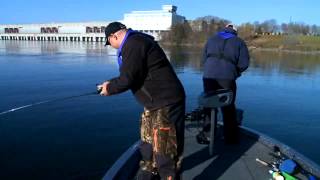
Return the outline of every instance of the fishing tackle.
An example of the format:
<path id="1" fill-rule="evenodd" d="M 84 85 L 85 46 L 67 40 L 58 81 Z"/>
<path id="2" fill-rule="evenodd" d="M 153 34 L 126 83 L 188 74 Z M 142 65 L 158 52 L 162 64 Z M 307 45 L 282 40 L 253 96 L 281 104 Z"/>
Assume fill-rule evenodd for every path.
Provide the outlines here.
<path id="1" fill-rule="evenodd" d="M 70 96 L 62 98 L 60 98 L 49 100 L 42 101 L 34 103 L 33 103 L 26 105 L 14 108 L 12 108 L 12 109 L 1 112 L 0 111 L 0 116 L 5 114 L 13 112 L 30 107 L 38 105 L 43 104 L 54 102 L 67 100 L 81 97 L 92 95 L 100 94 L 100 93 L 102 90 L 103 89 L 97 86 L 97 90 L 93 92 L 86 93 L 78 95 Z"/>

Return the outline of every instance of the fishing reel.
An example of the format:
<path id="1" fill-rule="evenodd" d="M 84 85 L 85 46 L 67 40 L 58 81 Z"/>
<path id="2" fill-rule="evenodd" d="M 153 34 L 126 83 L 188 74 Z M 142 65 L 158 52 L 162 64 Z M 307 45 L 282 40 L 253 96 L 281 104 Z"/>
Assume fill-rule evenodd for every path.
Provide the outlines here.
<path id="1" fill-rule="evenodd" d="M 185 120 L 187 121 L 196 122 L 203 121 L 205 117 L 204 109 L 202 108 L 197 108 L 193 110 L 189 113 L 186 113 L 185 116 Z"/>
<path id="2" fill-rule="evenodd" d="M 200 107 L 193 110 L 185 115 L 185 120 L 190 122 L 191 123 L 195 123 L 196 126 L 198 130 L 198 132 L 196 136 L 196 141 L 200 144 L 209 144 L 210 140 L 209 135 L 210 117 L 210 109 L 204 108 L 200 108 Z"/>
<path id="3" fill-rule="evenodd" d="M 96 93 L 99 94 L 100 94 L 102 90 L 102 86 L 100 84 L 96 84 L 97 89 Z"/>

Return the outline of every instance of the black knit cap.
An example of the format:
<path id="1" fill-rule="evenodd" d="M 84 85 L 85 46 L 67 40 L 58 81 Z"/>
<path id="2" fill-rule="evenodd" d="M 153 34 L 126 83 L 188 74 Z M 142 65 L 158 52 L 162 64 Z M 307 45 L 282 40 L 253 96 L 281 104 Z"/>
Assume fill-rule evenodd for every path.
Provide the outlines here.
<path id="1" fill-rule="evenodd" d="M 122 29 L 126 29 L 126 26 L 123 24 L 119 22 L 113 22 L 109 24 L 108 25 L 105 29 L 105 31 L 106 41 L 105 46 L 110 45 L 110 42 L 108 41 L 108 37 L 112 34 Z"/>

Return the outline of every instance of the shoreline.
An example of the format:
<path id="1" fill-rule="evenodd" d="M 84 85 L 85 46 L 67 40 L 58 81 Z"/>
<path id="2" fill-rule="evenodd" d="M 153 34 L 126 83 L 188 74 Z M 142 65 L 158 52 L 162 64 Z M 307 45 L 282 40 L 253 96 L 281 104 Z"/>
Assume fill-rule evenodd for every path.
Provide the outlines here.
<path id="1" fill-rule="evenodd" d="M 254 51 L 259 51 L 270 52 L 287 53 L 303 54 L 310 55 L 316 55 L 320 54 L 320 51 L 315 50 L 309 51 L 293 50 L 287 49 L 271 48 L 264 48 L 252 46 L 248 46 L 249 51 L 253 52 Z"/>
<path id="2" fill-rule="evenodd" d="M 299 50 L 275 48 L 257 47 L 256 46 L 248 45 L 248 48 L 249 52 L 259 51 L 268 52 L 286 53 L 302 54 L 311 55 L 320 55 L 320 50 Z M 168 48 L 168 47 L 175 48 L 187 47 L 188 48 L 202 48 L 204 47 L 204 43 L 190 44 L 192 43 L 177 45 L 171 43 L 165 42 L 160 42 L 161 45 Z"/>

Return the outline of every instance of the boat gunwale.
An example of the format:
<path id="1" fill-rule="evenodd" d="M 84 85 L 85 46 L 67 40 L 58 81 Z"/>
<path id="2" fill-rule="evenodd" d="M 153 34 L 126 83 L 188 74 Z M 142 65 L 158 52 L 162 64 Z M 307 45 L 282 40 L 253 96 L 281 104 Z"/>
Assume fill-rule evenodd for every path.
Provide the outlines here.
<path id="1" fill-rule="evenodd" d="M 299 165 L 306 171 L 311 174 L 315 176 L 319 179 L 320 177 L 320 166 L 310 159 L 296 150 L 282 142 L 271 137 L 265 134 L 258 131 L 244 126 L 240 126 L 241 131 L 245 134 L 251 137 L 256 139 L 259 142 L 265 145 L 271 149 L 273 149 L 275 146 L 279 148 L 281 153 L 285 155 L 288 158 L 294 160 Z"/>
<path id="2" fill-rule="evenodd" d="M 271 149 L 272 149 L 276 146 L 279 148 L 281 153 L 298 163 L 305 171 L 311 174 L 320 180 L 320 166 L 313 161 L 308 158 L 284 143 L 260 132 L 244 126 L 239 126 L 242 133 L 246 135 L 250 138 L 253 138 L 264 145 Z M 141 157 L 134 158 L 131 156 L 138 156 L 139 152 L 139 146 L 142 141 L 138 140 L 121 155 L 118 159 L 109 169 L 103 178 L 103 180 L 115 179 L 129 163 L 137 165 L 140 163 L 136 159 Z M 217 123 L 221 125 L 220 121 Z M 127 170 L 124 171 L 128 172 Z M 132 174 L 132 172 L 129 173 Z"/>
<path id="3" fill-rule="evenodd" d="M 108 170 L 102 179 L 102 180 L 119 179 L 120 174 L 123 170 L 127 172 L 129 170 L 124 170 L 129 164 L 131 161 L 133 165 L 134 164 L 138 161 L 139 163 L 140 158 L 138 153 L 141 142 L 142 141 L 138 140 L 123 153 Z M 129 172 L 127 176 L 131 177 L 132 172 Z M 132 170 L 136 168 L 131 168 Z M 133 157 L 138 156 L 135 158 Z"/>

